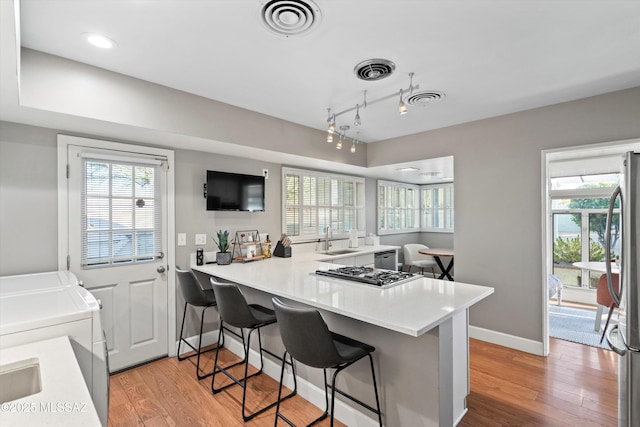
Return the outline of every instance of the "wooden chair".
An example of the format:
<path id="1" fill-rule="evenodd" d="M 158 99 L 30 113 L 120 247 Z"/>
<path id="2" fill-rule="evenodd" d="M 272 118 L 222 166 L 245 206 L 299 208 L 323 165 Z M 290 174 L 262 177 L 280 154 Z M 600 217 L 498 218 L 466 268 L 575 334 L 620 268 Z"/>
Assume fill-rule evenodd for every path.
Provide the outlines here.
<path id="1" fill-rule="evenodd" d="M 609 308 L 607 323 L 608 324 L 610 318 L 613 310 L 617 306 L 613 300 L 609 291 L 606 274 L 602 274 L 599 278 L 596 291 L 597 293 L 596 297 L 597 307 L 594 328 L 595 331 L 600 331 L 603 311 L 605 307 Z M 612 278 L 614 287 L 617 293 L 619 290 L 619 274 L 612 274 Z"/>

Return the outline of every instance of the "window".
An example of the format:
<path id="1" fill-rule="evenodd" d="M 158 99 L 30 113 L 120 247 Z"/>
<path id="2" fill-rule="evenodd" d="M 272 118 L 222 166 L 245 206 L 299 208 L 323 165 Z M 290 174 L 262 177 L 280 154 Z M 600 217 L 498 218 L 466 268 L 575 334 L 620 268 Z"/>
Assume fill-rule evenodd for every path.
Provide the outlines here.
<path id="1" fill-rule="evenodd" d="M 419 230 L 419 187 L 414 185 L 378 180 L 378 234 L 385 234 L 411 232 Z"/>
<path id="2" fill-rule="evenodd" d="M 418 231 L 433 231 L 452 232 L 454 227 L 454 209 L 453 184 L 423 185 L 424 186 L 378 180 L 378 234 L 385 234 L 402 233 Z"/>
<path id="3" fill-rule="evenodd" d="M 605 261 L 605 236 L 606 213 L 609 202 L 609 198 L 620 179 L 619 174 L 602 174 L 551 178 L 551 192 L 550 190 L 553 223 L 552 247 L 553 253 L 553 274 L 559 276 L 565 285 L 588 289 L 595 289 L 601 273 L 579 269 L 572 265 L 576 262 Z M 620 253 L 620 236 L 619 213 L 614 213 L 612 220 L 611 251 L 612 257 Z M 614 207 L 614 212 L 619 211 L 619 198 Z"/>
<path id="4" fill-rule="evenodd" d="M 155 182 L 158 165 L 117 162 L 100 159 L 84 158 L 83 163 L 82 217 L 81 232 L 82 243 L 81 260 L 83 268 L 114 265 L 147 261 L 162 257 L 161 218 L 160 211 L 159 189 Z"/>
<path id="5" fill-rule="evenodd" d="M 325 236 L 327 227 L 331 227 L 333 237 L 347 237 L 350 229 L 357 229 L 359 235 L 363 236 L 365 232 L 365 208 L 364 204 L 365 184 L 364 178 L 331 174 L 326 172 L 319 172 L 287 168 L 283 168 L 283 230 L 295 241 L 311 241 Z"/>
<path id="6" fill-rule="evenodd" d="M 421 186 L 421 229 L 427 231 L 453 231 L 454 227 L 454 188 L 453 184 L 440 184 L 434 185 Z"/>

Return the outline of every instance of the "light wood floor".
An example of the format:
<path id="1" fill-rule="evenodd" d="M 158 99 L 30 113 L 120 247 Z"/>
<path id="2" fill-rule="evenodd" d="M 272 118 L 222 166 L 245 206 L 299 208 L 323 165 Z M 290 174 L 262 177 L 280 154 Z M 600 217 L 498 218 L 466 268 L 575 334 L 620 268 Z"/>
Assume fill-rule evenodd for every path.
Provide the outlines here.
<path id="1" fill-rule="evenodd" d="M 467 401 L 469 409 L 459 426 L 463 427 L 492 426 L 617 426 L 617 387 L 616 383 L 617 359 L 613 352 L 551 338 L 551 355 L 545 358 L 472 339 L 470 343 L 471 391 Z M 195 358 L 180 363 L 174 358 L 166 358 L 111 376 L 111 402 L 109 416 L 109 426 L 272 426 L 274 421 L 273 409 L 245 424 L 240 417 L 241 389 L 236 386 L 212 396 L 210 377 L 199 382 L 195 377 Z M 263 374 L 249 381 L 248 400 L 251 410 L 276 398 L 277 382 Z M 297 396 L 284 402 L 284 411 L 299 425 L 303 425 L 320 414 L 321 410 Z M 235 357 L 224 351 L 225 363 Z M 207 369 L 213 364 L 207 355 Z M 329 426 L 326 419 L 321 425 Z"/>

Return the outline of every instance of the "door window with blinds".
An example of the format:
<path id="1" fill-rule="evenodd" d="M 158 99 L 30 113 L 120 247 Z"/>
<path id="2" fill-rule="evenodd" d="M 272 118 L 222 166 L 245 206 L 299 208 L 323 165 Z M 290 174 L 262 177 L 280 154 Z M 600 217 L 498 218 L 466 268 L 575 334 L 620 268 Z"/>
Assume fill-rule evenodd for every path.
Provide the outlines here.
<path id="1" fill-rule="evenodd" d="M 350 230 L 355 229 L 362 237 L 365 232 L 365 183 L 364 178 L 288 168 L 283 168 L 283 230 L 295 241 L 309 241 L 320 238 L 326 235 L 327 227 L 331 227 L 333 237 L 347 237 Z"/>
<path id="2" fill-rule="evenodd" d="M 88 157 L 83 159 L 82 220 L 81 226 L 82 248 L 82 268 L 103 267 L 150 261 L 162 256 L 161 204 L 159 187 L 156 183 L 160 161 L 156 164 L 116 161 Z"/>

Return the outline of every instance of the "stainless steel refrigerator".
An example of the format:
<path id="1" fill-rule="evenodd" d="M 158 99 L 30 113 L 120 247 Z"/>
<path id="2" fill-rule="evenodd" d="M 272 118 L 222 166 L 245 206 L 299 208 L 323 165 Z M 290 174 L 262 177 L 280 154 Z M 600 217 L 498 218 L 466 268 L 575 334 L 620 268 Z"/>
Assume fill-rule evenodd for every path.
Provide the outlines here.
<path id="1" fill-rule="evenodd" d="M 605 244 L 606 259 L 612 259 L 610 250 L 611 226 L 613 221 L 620 221 L 622 238 L 619 257 L 620 268 L 619 289 L 616 291 L 611 273 L 610 263 L 606 262 L 609 289 L 614 301 L 618 304 L 617 321 L 607 329 L 606 335 L 609 346 L 620 356 L 618 372 L 619 398 L 619 427 L 640 427 L 640 273 L 638 267 L 640 263 L 640 253 L 638 246 L 640 239 L 640 153 L 629 152 L 625 156 L 623 170 L 624 176 L 611 198 L 607 220 L 607 240 Z M 620 215 L 614 215 L 614 205 L 619 197 Z"/>

